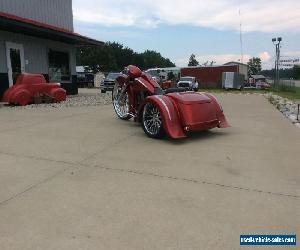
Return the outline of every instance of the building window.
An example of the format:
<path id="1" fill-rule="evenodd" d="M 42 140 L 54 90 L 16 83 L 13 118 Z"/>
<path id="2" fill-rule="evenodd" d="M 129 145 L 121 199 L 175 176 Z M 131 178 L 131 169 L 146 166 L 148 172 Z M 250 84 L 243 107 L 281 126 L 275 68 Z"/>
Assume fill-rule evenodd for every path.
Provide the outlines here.
<path id="1" fill-rule="evenodd" d="M 48 54 L 49 66 L 49 81 L 52 82 L 59 82 L 70 81 L 71 77 L 70 70 L 69 57 L 69 53 L 65 52 L 61 52 L 52 50 L 50 50 Z"/>

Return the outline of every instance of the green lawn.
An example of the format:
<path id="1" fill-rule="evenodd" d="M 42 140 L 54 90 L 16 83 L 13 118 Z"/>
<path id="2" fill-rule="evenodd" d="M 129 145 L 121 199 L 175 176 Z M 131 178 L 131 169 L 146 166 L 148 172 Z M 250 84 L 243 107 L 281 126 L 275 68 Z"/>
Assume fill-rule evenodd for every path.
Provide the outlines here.
<path id="1" fill-rule="evenodd" d="M 272 91 L 273 93 L 283 97 L 286 98 L 293 100 L 300 100 L 300 87 L 296 87 L 295 86 L 294 91 L 282 91 L 274 90 Z"/>
<path id="2" fill-rule="evenodd" d="M 214 93 L 256 93 L 260 93 L 265 94 L 263 93 L 273 92 L 273 93 L 282 97 L 287 98 L 293 100 L 300 100 L 300 87 L 295 87 L 293 90 L 293 91 L 271 89 L 269 90 L 248 89 L 238 90 L 233 90 L 215 89 L 213 88 L 201 89 L 198 91 L 204 91 Z"/>

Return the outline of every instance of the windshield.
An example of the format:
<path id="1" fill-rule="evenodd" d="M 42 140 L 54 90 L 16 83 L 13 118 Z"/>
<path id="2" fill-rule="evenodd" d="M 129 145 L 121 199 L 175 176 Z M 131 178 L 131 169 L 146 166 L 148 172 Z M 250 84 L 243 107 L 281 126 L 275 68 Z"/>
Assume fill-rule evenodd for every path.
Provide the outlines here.
<path id="1" fill-rule="evenodd" d="M 182 77 L 181 76 L 180 81 L 189 81 L 194 82 L 195 81 L 194 77 Z"/>
<path id="2" fill-rule="evenodd" d="M 120 73 L 109 73 L 106 78 L 115 80 L 119 75 L 120 77 Z"/>

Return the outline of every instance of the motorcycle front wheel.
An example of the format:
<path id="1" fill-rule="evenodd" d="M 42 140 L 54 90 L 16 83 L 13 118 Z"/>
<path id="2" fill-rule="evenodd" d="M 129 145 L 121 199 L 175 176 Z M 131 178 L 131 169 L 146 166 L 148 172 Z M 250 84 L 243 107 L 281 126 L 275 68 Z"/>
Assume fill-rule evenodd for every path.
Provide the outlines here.
<path id="1" fill-rule="evenodd" d="M 132 117 L 131 116 L 129 112 L 129 102 L 128 93 L 126 90 L 124 93 L 123 88 L 123 86 L 121 85 L 116 81 L 112 92 L 112 101 L 115 112 L 120 119 L 124 120 L 128 120 Z"/>

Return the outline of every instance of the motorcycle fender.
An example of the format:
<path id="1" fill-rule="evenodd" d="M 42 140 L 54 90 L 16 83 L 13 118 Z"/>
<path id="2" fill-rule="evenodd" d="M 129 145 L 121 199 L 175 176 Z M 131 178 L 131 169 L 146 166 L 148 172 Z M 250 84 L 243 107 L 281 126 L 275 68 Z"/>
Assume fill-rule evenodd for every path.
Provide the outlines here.
<path id="1" fill-rule="evenodd" d="M 223 110 L 221 106 L 214 95 L 204 92 L 202 93 L 206 95 L 206 96 L 210 98 L 215 108 L 217 117 L 219 121 L 219 128 L 225 128 L 230 127 L 229 123 L 227 121 L 223 112 Z"/>
<path id="2" fill-rule="evenodd" d="M 169 137 L 175 139 L 182 138 L 186 137 L 180 119 L 178 112 L 171 99 L 172 98 L 162 95 L 154 95 L 146 98 L 143 106 L 148 102 L 150 102 L 156 105 L 159 109 L 162 117 L 163 123 L 164 128 Z M 141 111 L 141 113 L 143 109 L 142 107 Z"/>

